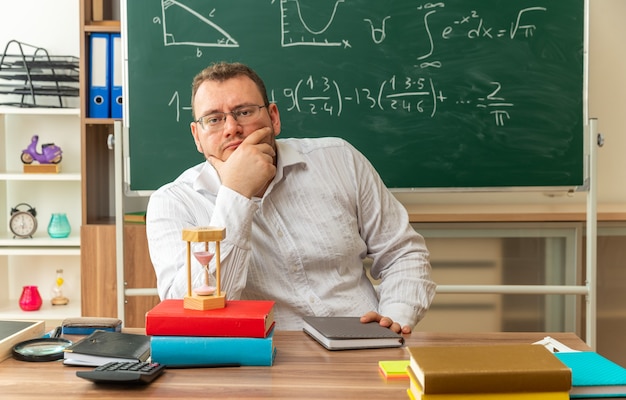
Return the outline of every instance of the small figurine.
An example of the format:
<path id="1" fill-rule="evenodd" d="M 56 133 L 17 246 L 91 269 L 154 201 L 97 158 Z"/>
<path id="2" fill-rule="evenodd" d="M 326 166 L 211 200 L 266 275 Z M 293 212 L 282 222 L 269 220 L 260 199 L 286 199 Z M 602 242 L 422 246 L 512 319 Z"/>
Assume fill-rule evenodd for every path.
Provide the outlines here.
<path id="1" fill-rule="evenodd" d="M 63 295 L 61 288 L 64 282 L 63 275 L 63 269 L 57 269 L 57 273 L 56 284 L 52 290 L 53 294 L 53 298 L 51 300 L 52 305 L 66 305 L 69 303 L 69 299 Z"/>
<path id="2" fill-rule="evenodd" d="M 26 149 L 22 150 L 21 161 L 25 164 L 30 164 L 36 161 L 42 164 L 57 164 L 61 162 L 62 158 L 62 152 L 61 148 L 53 143 L 42 144 L 41 149 L 41 153 L 37 152 L 37 148 L 39 137 L 38 135 L 33 135 L 31 142 Z"/>

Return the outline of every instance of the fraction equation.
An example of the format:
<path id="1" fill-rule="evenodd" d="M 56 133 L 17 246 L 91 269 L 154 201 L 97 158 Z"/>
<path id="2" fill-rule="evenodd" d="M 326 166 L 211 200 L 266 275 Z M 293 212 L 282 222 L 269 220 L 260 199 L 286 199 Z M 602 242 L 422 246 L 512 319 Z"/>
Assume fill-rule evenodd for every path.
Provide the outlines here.
<path id="1" fill-rule="evenodd" d="M 395 75 L 372 88 L 363 87 L 343 89 L 337 80 L 325 77 L 315 79 L 312 75 L 298 81 L 294 86 L 282 89 L 270 89 L 269 95 L 270 101 L 277 104 L 282 112 L 291 112 L 315 115 L 324 115 L 340 117 L 346 112 L 355 113 L 360 112 L 359 108 L 364 110 L 375 109 L 385 112 L 415 113 L 433 119 L 440 108 L 451 102 L 442 90 L 438 89 L 434 81 L 429 78 L 414 78 L 406 77 L 399 80 Z M 498 82 L 490 82 L 491 89 L 483 95 L 460 98 L 451 103 L 460 106 L 465 106 L 483 110 L 491 117 L 497 126 L 504 126 L 506 121 L 512 118 L 509 111 L 515 105 L 504 97 L 502 85 Z M 181 105 L 179 91 L 175 91 L 166 104 L 175 111 L 175 119 L 179 123 L 181 112 L 191 110 L 190 105 Z"/>
<path id="2" fill-rule="evenodd" d="M 349 108 L 353 113 L 354 106 L 366 109 L 377 109 L 387 112 L 394 112 L 417 113 L 431 118 L 435 117 L 440 107 L 451 101 L 431 78 L 418 78 L 404 77 L 400 79 L 395 75 L 372 88 L 359 87 L 343 88 L 337 80 L 326 77 L 316 78 L 309 76 L 305 79 L 301 79 L 292 87 L 284 88 L 280 92 L 274 89 L 270 90 L 270 100 L 278 104 L 282 110 L 293 112 L 313 114 L 323 114 L 339 117 Z M 483 110 L 493 118 L 494 123 L 498 126 L 505 126 L 505 121 L 511 118 L 509 111 L 515 105 L 504 97 L 504 93 L 501 83 L 495 82 L 489 82 L 490 90 L 482 95 L 471 98 L 459 98 L 453 102 L 457 105 L 465 105 Z"/>

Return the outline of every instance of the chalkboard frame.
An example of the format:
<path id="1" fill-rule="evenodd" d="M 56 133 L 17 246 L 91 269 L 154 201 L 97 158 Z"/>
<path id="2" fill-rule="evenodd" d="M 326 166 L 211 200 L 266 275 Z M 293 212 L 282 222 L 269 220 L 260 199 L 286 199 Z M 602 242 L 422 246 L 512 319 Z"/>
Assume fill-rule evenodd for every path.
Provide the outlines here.
<path id="1" fill-rule="evenodd" d="M 586 190 L 588 178 L 585 163 L 587 151 L 587 142 L 585 138 L 588 129 L 587 120 L 587 66 L 588 44 L 587 34 L 588 30 L 588 9 L 587 0 L 579 0 L 582 14 L 581 51 L 580 66 L 581 70 L 580 113 L 578 118 L 579 130 L 576 134 L 575 139 L 578 143 L 574 163 L 577 170 L 575 179 L 568 181 L 563 184 L 532 184 L 523 183 L 503 184 L 499 181 L 495 184 L 465 186 L 467 185 L 429 184 L 404 185 L 396 186 L 388 184 L 391 189 L 397 191 L 499 191 L 518 190 L 527 191 L 559 189 L 568 190 Z M 146 195 L 158 187 L 145 187 L 135 188 L 133 172 L 138 169 L 132 164 L 133 158 L 137 153 L 131 151 L 132 147 L 130 139 L 134 132 L 133 124 L 135 119 L 129 108 L 132 98 L 132 90 L 129 94 L 129 64 L 133 64 L 129 59 L 128 54 L 130 45 L 125 40 L 124 47 L 125 76 L 124 95 L 127 100 L 124 105 L 125 109 L 125 125 L 123 138 L 125 165 L 127 172 L 125 178 L 125 187 L 127 194 L 133 194 Z M 122 31 L 123 37 L 128 38 L 127 4 L 122 5 Z M 185 146 L 189 149 L 193 149 L 193 145 L 189 132 Z M 380 170 L 380 162 L 368 156 L 376 168 Z M 395 157 L 390 157 L 391 162 L 396 163 L 399 159 Z M 539 0 L 533 3 L 542 4 L 548 2 Z M 281 115 L 285 114 L 280 101 Z M 391 80 L 385 80 L 383 84 L 390 84 Z M 194 163 L 189 166 L 202 161 L 199 157 Z M 175 175 L 176 176 L 183 170 L 178 170 Z M 301 124 L 307 123 L 306 118 L 301 118 L 305 120 Z M 497 0 L 487 0 L 488 3 Z M 187 131 L 189 126 L 185 121 Z M 384 170 L 381 174 L 384 179 Z M 483 3 L 482 0 L 475 3 Z M 268 89 L 272 86 L 268 83 Z M 192 78 L 192 73 L 188 80 Z M 296 137 L 298 135 L 288 135 Z M 284 132 L 280 135 L 285 136 Z"/>

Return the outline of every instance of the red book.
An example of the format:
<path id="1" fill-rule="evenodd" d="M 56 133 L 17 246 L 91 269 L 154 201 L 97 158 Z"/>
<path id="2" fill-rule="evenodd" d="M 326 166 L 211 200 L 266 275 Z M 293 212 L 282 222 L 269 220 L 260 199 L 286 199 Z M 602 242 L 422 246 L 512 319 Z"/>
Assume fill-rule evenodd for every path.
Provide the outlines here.
<path id="1" fill-rule="evenodd" d="M 152 336 L 201 336 L 232 337 L 247 337 L 266 338 L 274 324 L 273 311 L 274 301 L 264 300 L 227 300 L 225 308 L 208 310 L 193 310 L 183 308 L 183 299 L 165 299 L 146 313 L 146 334 Z"/>

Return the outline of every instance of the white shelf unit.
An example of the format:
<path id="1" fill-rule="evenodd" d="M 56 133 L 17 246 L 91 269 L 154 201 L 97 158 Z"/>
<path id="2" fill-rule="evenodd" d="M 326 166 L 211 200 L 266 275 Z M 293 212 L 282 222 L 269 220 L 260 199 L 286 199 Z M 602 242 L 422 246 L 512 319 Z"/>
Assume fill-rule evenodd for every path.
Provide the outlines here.
<path id="1" fill-rule="evenodd" d="M 81 181 L 80 110 L 73 108 L 17 108 L 0 106 L 0 225 L 0 319 L 40 319 L 51 325 L 69 317 L 81 316 L 80 267 Z M 20 157 L 21 151 L 27 147 L 34 133 L 39 135 L 38 152 L 42 143 L 54 143 L 62 148 L 63 154 L 59 173 L 24 173 Z M 10 210 L 20 203 L 27 203 L 37 210 L 38 229 L 32 239 L 15 239 L 9 229 Z M 66 213 L 72 230 L 69 238 L 53 239 L 47 235 L 47 226 L 52 213 Z M 43 301 L 41 309 L 37 311 L 21 311 L 18 303 L 24 285 L 37 285 Z M 66 306 L 51 306 L 52 290 L 56 283 L 57 269 L 63 269 L 63 294 L 71 300 Z"/>

